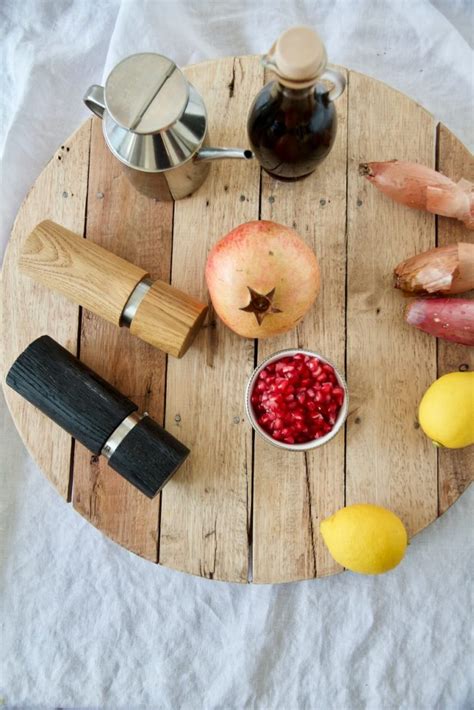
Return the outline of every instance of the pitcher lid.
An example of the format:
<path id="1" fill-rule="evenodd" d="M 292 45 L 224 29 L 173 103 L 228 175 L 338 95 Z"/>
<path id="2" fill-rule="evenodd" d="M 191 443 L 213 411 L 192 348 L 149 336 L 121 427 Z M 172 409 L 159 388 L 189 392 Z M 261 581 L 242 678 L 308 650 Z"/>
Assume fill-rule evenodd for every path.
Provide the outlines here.
<path id="1" fill-rule="evenodd" d="M 268 67 L 277 74 L 281 83 L 291 87 L 302 87 L 311 85 L 326 68 L 327 58 L 325 46 L 316 31 L 307 26 L 299 25 L 290 28 L 280 35 L 265 59 Z"/>
<path id="2" fill-rule="evenodd" d="M 154 134 L 169 127 L 183 114 L 189 98 L 189 86 L 184 76 L 175 63 L 166 57 L 155 53 L 143 53 L 130 56 L 121 61 L 110 73 L 105 84 L 105 102 L 107 111 L 116 123 L 129 131 L 140 134 Z"/>

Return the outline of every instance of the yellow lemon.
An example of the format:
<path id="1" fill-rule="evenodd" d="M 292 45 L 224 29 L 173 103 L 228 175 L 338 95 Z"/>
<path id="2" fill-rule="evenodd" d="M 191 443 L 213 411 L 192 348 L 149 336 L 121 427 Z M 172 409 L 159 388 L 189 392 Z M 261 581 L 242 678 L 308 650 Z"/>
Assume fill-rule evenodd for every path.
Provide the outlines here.
<path id="1" fill-rule="evenodd" d="M 474 372 L 452 372 L 437 379 L 426 391 L 419 406 L 419 422 L 424 432 L 435 444 L 450 448 L 460 448 L 468 446 L 474 443 Z"/>
<path id="2" fill-rule="evenodd" d="M 378 574 L 383 573 L 397 566 L 404 557 L 407 544 L 407 534 L 404 526 L 400 519 L 392 512 L 382 507 L 371 504 L 354 504 L 341 509 L 333 515 L 321 522 L 320 529 L 324 540 L 332 556 L 337 562 L 353 572 L 365 574 Z"/>

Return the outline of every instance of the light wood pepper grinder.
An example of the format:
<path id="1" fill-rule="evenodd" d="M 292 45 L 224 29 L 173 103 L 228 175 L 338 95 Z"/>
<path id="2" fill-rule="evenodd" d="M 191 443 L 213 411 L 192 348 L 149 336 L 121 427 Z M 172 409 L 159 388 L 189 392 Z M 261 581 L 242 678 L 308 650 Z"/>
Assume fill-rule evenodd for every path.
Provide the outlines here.
<path id="1" fill-rule="evenodd" d="M 131 333 L 154 346 L 178 358 L 183 356 L 193 341 L 206 316 L 207 306 L 181 291 L 162 281 L 151 282 L 146 271 L 88 240 L 51 221 L 47 220 L 38 224 L 21 246 L 19 265 L 21 272 L 116 325 L 128 327 Z"/>

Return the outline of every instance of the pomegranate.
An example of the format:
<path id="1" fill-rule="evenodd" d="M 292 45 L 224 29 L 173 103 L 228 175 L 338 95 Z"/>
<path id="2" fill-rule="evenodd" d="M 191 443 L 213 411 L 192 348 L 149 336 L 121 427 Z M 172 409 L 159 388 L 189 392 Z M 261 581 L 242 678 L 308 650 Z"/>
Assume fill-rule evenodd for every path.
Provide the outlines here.
<path id="1" fill-rule="evenodd" d="M 303 443 L 323 437 L 333 429 L 344 401 L 345 395 L 344 389 L 340 385 L 333 367 L 315 357 L 302 353 L 291 356 L 287 356 L 269 364 L 261 370 L 252 392 L 250 400 L 256 420 L 265 432 L 274 439 L 288 444 Z"/>
<path id="2" fill-rule="evenodd" d="M 296 326 L 311 306 L 319 292 L 320 280 L 319 266 L 314 252 L 307 246 L 293 229 L 270 221 L 251 221 L 236 228 L 218 242 L 211 250 L 206 265 L 206 279 L 214 309 L 226 325 L 241 336 L 252 338 L 262 338 L 287 331 Z"/>

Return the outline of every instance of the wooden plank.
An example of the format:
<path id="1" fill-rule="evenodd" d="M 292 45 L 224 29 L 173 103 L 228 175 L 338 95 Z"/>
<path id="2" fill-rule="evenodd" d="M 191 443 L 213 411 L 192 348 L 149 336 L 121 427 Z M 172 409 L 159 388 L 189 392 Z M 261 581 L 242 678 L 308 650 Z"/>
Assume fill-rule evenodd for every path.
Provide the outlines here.
<path id="1" fill-rule="evenodd" d="M 474 446 L 459 450 L 439 449 L 439 514 L 443 513 L 461 494 L 474 478 Z M 440 124 L 438 130 L 438 169 L 456 181 L 462 178 L 474 181 L 474 163 L 473 156 L 447 128 Z M 438 343 L 438 376 L 454 371 L 467 369 L 474 371 L 474 349 L 469 347 L 447 342 L 440 339 Z M 438 221 L 438 245 L 440 246 L 461 241 L 474 243 L 474 232 L 470 231 L 459 221 L 440 217 Z"/>
<path id="2" fill-rule="evenodd" d="M 87 215 L 87 238 L 150 272 L 152 277 L 169 281 L 171 252 L 172 218 L 172 203 L 159 203 L 136 192 L 128 181 L 118 161 L 111 155 L 104 142 L 101 123 L 98 119 L 93 119 Z M 109 467 L 104 459 L 93 456 L 77 443 L 74 458 L 73 504 L 78 511 L 104 533 L 130 550 L 156 562 L 160 497 L 150 501 Z M 158 421 L 163 422 L 166 357 L 163 353 L 131 335 L 126 329 L 117 327 L 83 310 L 80 338 L 80 356 L 82 360 Z"/>
<path id="3" fill-rule="evenodd" d="M 435 218 L 431 215 L 399 205 L 377 191 L 358 172 L 358 163 L 396 158 L 415 161 L 434 167 L 435 149 L 435 129 L 432 117 L 407 97 L 368 77 L 350 72 L 348 152 L 348 295 L 347 322 L 347 368 L 351 402 L 347 431 L 346 476 L 346 503 L 372 502 L 386 506 L 401 516 L 411 536 L 437 516 L 437 475 L 436 452 L 419 428 L 416 420 L 417 408 L 423 393 L 436 376 L 436 342 L 404 323 L 403 312 L 406 301 L 393 287 L 393 269 L 402 259 L 435 245 Z"/>
<path id="4" fill-rule="evenodd" d="M 253 540 L 253 578 L 255 582 L 283 582 L 334 573 L 340 569 L 329 555 L 319 533 L 319 522 L 344 504 L 344 431 L 330 443 L 306 454 L 280 450 L 255 437 Z M 282 348 L 302 347 L 314 350 L 329 358 L 343 371 L 345 348 L 345 260 L 347 125 L 347 91 L 337 102 L 338 130 L 335 144 L 326 161 L 309 177 L 296 183 L 280 182 L 263 173 L 261 211 L 261 218 L 293 226 L 318 257 L 321 270 L 321 292 L 314 306 L 297 329 L 277 337 L 258 341 L 258 362 Z"/>
<path id="5" fill-rule="evenodd" d="M 166 427 L 192 450 L 188 461 L 162 492 L 160 562 L 165 565 L 210 578 L 247 582 L 248 538 L 247 521 L 251 472 L 251 430 L 244 418 L 244 388 L 253 368 L 254 342 L 239 337 L 218 321 L 210 325 L 200 334 L 183 361 L 169 361 L 167 385 Z M 258 217 L 259 185 L 259 165 L 238 161 L 214 163 L 208 180 L 192 198 L 175 203 L 172 284 L 190 290 L 198 298 L 207 298 L 203 275 L 208 251 L 217 240 L 238 224 Z M 251 101 L 262 85 L 262 71 L 257 57 L 230 58 L 188 69 L 186 74 L 203 96 L 209 111 L 210 139 L 212 145 L 247 145 L 246 116 Z"/>
<path id="6" fill-rule="evenodd" d="M 2 278 L 2 367 L 4 376 L 15 359 L 33 339 L 47 333 L 76 355 L 78 332 L 78 307 L 29 278 L 21 277 L 17 268 L 21 245 L 38 222 L 48 218 L 56 221 L 76 232 L 83 234 L 87 193 L 87 179 L 91 126 L 91 122 L 87 121 L 56 152 L 37 180 L 25 199 L 19 211 L 5 256 Z M 28 449 L 41 469 L 63 497 L 67 498 L 70 472 L 71 437 L 9 388 L 5 386 L 5 396 L 15 423 Z"/>

